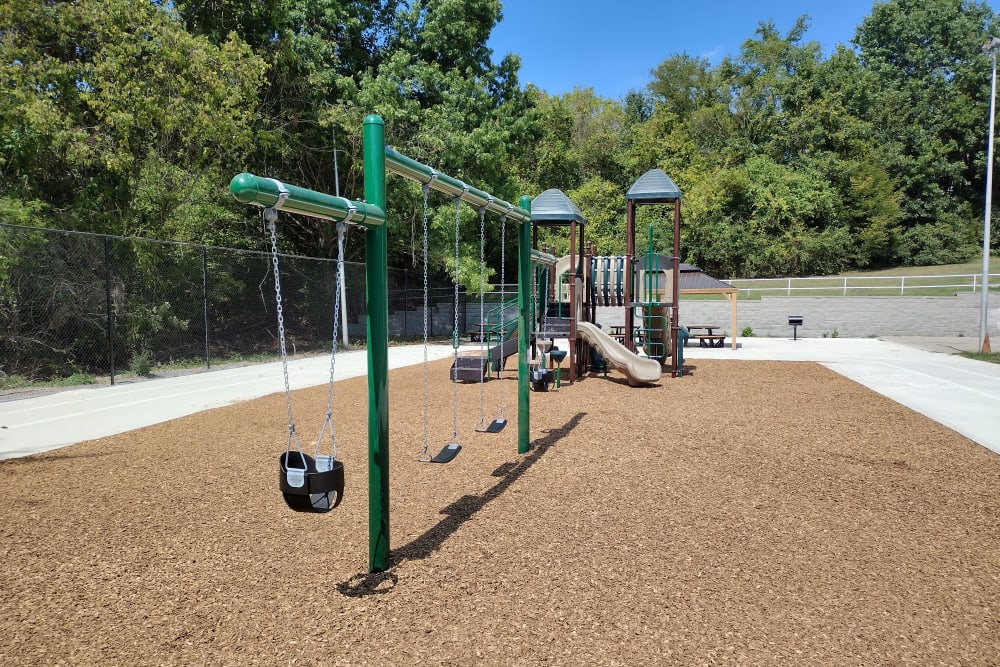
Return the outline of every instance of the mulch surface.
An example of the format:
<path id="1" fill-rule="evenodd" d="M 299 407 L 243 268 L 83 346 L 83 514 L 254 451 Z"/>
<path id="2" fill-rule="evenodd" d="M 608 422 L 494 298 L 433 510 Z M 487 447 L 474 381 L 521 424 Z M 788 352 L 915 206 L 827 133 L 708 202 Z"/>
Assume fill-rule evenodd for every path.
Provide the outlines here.
<path id="1" fill-rule="evenodd" d="M 324 515 L 291 512 L 278 491 L 278 458 L 286 436 L 284 398 L 276 395 L 36 456 L 0 462 L 0 664 L 600 665 L 713 664 L 815 665 L 1000 665 L 1000 456 L 816 363 L 696 361 L 693 375 L 632 389 L 618 376 L 594 376 L 545 394 L 532 394 L 532 450 L 517 455 L 516 381 L 489 382 L 484 388 L 487 419 L 494 417 L 501 384 L 511 422 L 501 434 L 477 434 L 481 389 L 475 384 L 459 386 L 460 457 L 444 467 L 415 462 L 423 444 L 422 367 L 394 370 L 390 377 L 392 567 L 386 573 L 368 574 L 367 387 L 364 377 L 336 384 L 336 430 L 348 481 L 343 505 Z M 430 450 L 439 450 L 452 435 L 452 393 L 446 361 L 431 364 Z M 324 414 L 326 387 L 295 392 L 294 411 L 304 440 L 314 438 Z"/>

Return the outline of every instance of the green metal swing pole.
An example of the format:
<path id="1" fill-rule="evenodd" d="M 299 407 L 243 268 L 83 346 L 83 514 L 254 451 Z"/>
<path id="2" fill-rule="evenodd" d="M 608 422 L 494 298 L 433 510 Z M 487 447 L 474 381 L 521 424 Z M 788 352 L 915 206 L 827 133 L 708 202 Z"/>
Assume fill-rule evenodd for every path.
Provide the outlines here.
<path id="1" fill-rule="evenodd" d="M 401 154 L 390 147 L 384 149 L 386 169 L 390 172 L 410 179 L 453 197 L 457 197 L 476 208 L 485 207 L 490 211 L 500 215 L 507 214 L 509 219 L 519 222 L 530 221 L 530 213 L 525 211 L 461 181 Z"/>
<path id="2" fill-rule="evenodd" d="M 230 193 L 240 202 L 338 222 L 345 221 L 367 227 L 384 226 L 385 222 L 384 209 L 370 202 L 359 202 L 283 183 L 275 179 L 261 177 L 248 173 L 239 173 L 230 182 Z"/>
<path id="3" fill-rule="evenodd" d="M 518 335 L 518 454 L 528 453 L 530 446 L 530 404 L 528 350 L 530 331 L 529 326 L 533 321 L 532 283 L 533 279 L 530 212 L 531 200 L 527 195 L 520 197 L 519 206 L 529 214 L 526 220 L 522 220 L 519 227 L 518 256 L 518 288 L 519 292 Z"/>
<path id="4" fill-rule="evenodd" d="M 388 417 L 388 317 L 387 240 L 386 225 L 366 228 L 366 277 L 369 407 L 368 431 L 369 437 L 369 567 L 372 572 L 384 571 L 389 568 L 390 545 L 390 496 Z M 384 211 L 386 202 L 384 121 L 378 115 L 368 115 L 364 121 L 364 190 L 366 200 Z"/>

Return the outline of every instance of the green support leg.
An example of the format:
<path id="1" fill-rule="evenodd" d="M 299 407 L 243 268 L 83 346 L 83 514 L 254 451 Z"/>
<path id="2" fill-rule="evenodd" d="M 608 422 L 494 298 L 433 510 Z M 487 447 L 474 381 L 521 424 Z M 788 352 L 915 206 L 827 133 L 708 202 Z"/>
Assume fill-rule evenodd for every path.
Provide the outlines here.
<path id="1" fill-rule="evenodd" d="M 528 361 L 528 347 L 531 330 L 532 291 L 531 238 L 531 224 L 530 218 L 521 223 L 519 228 L 518 277 L 519 292 L 518 339 L 518 454 L 528 453 L 530 446 L 530 373 Z M 531 202 L 529 196 L 521 196 L 519 203 L 520 208 L 530 212 Z"/>
<path id="2" fill-rule="evenodd" d="M 372 572 L 386 571 L 389 567 L 390 545 L 390 497 L 388 418 L 388 358 L 387 236 L 385 224 L 375 228 L 366 228 L 366 261 L 367 337 L 369 404 L 368 426 L 369 440 L 369 567 Z M 366 201 L 385 211 L 385 161 L 384 122 L 376 115 L 369 115 L 364 122 L 364 189 Z"/>

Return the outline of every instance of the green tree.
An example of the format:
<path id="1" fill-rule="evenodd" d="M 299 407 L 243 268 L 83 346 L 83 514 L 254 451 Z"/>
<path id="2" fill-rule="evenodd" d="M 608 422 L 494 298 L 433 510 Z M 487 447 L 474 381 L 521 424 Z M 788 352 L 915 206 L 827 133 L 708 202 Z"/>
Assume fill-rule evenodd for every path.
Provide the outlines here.
<path id="1" fill-rule="evenodd" d="M 195 229 L 188 223 L 187 208 L 203 209 L 202 217 L 224 217 L 229 207 L 217 185 L 253 144 L 252 111 L 263 67 L 238 38 L 231 37 L 217 47 L 186 32 L 174 12 L 153 3 L 135 3 L 122 0 L 90 0 L 74 3 L 29 0 L 0 7 L 0 74 L 7 85 L 0 101 L 0 123 L 11 150 L 3 162 L 0 180 L 12 195 L 24 201 L 44 201 L 49 224 L 67 228 L 216 241 L 213 227 Z"/>
<path id="2" fill-rule="evenodd" d="M 891 0 L 877 4 L 858 29 L 855 39 L 866 75 L 861 81 L 865 88 L 854 111 L 876 128 L 871 144 L 879 146 L 883 163 L 904 193 L 901 203 L 904 227 L 900 259 L 909 263 L 934 263 L 962 261 L 975 253 L 984 163 L 984 131 L 989 89 L 988 60 L 980 50 L 998 20 L 986 3 L 967 0 Z"/>

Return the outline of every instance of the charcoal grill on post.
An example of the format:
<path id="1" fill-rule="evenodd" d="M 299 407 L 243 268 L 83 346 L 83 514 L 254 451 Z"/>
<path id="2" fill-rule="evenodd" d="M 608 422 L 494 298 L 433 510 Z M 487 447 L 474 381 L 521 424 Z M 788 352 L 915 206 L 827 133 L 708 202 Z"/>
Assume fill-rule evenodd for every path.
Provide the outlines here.
<path id="1" fill-rule="evenodd" d="M 793 327 L 793 340 L 797 340 L 797 327 L 803 325 L 803 316 L 799 315 L 790 315 L 788 318 L 788 324 Z"/>

